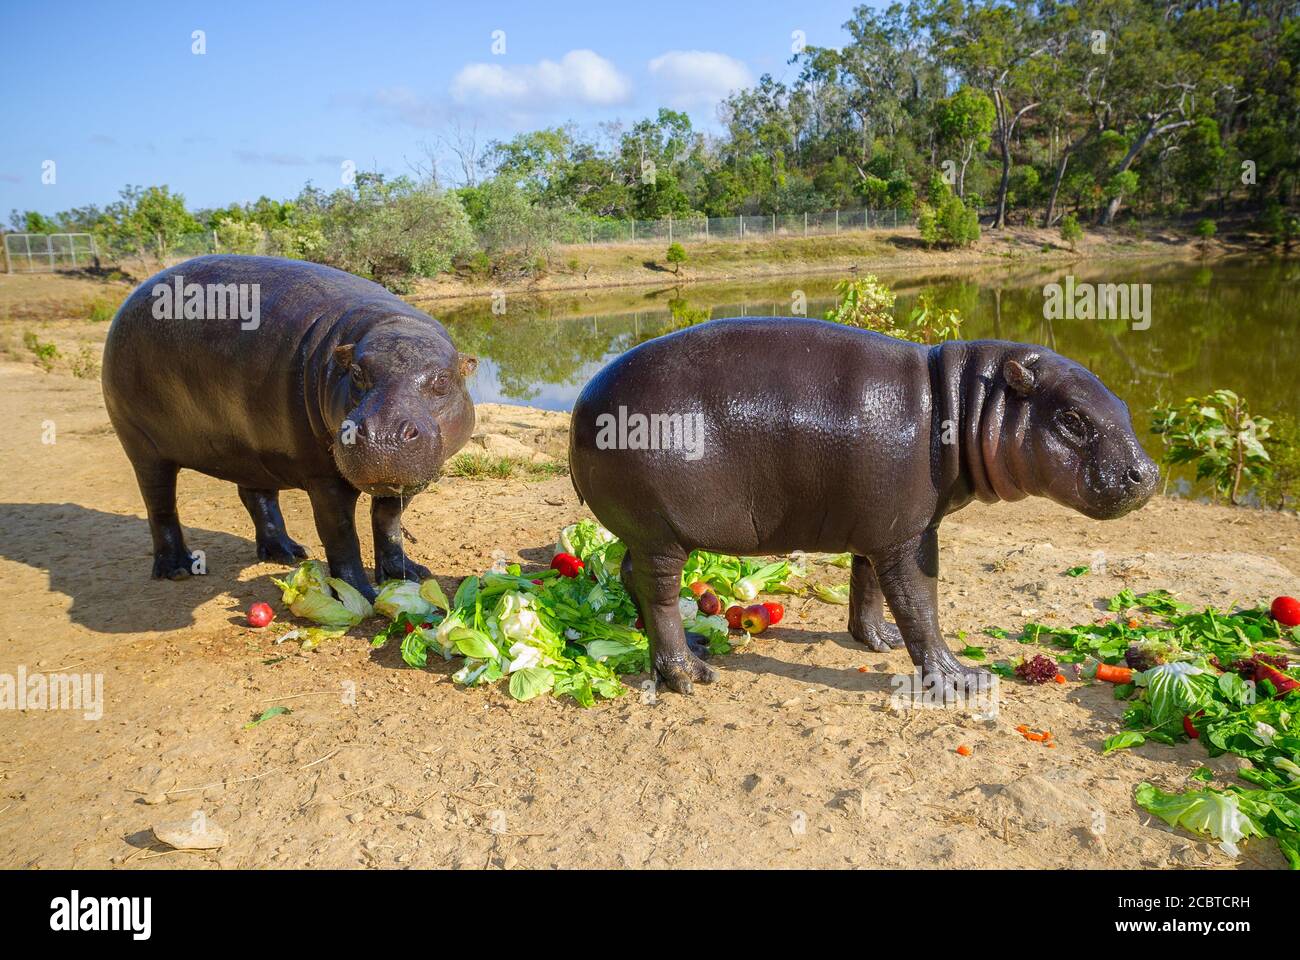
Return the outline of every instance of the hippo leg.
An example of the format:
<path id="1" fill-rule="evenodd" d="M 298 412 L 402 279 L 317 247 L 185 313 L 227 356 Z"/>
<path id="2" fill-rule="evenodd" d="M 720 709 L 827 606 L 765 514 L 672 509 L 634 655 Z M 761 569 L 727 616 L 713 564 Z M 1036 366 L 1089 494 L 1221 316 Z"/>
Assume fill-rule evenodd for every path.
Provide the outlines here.
<path id="1" fill-rule="evenodd" d="M 903 638 L 897 626 L 883 618 L 883 595 L 875 572 L 870 560 L 864 556 L 854 555 L 852 562 L 849 632 L 855 639 L 877 652 L 887 652 L 903 645 Z"/>
<path id="2" fill-rule="evenodd" d="M 359 495 L 357 490 L 342 480 L 329 479 L 314 482 L 307 490 L 312 506 L 317 530 L 323 544 L 332 576 L 344 580 L 372 602 L 375 597 L 375 591 L 368 581 L 362 561 L 355 526 L 355 506 Z"/>
<path id="3" fill-rule="evenodd" d="M 258 559 L 290 565 L 307 557 L 307 551 L 288 536 L 278 501 L 278 492 L 273 490 L 260 490 L 239 486 L 239 495 L 254 523 Z"/>
<path id="4" fill-rule="evenodd" d="M 395 497 L 377 497 L 372 500 L 371 515 L 376 557 L 375 566 L 375 579 L 378 584 L 390 579 L 410 579 L 418 582 L 429 578 L 433 575 L 428 568 L 412 561 L 405 555 L 402 542 L 401 519 L 404 505 L 402 499 Z"/>
<path id="5" fill-rule="evenodd" d="M 132 462 L 147 512 L 154 550 L 152 578 L 178 580 L 187 578 L 195 572 L 195 558 L 186 545 L 179 521 L 176 500 L 176 484 L 179 467 L 174 463 L 148 458 L 133 458 Z"/>
<path id="6" fill-rule="evenodd" d="M 649 638 L 652 668 L 656 676 L 675 692 L 691 695 L 694 682 L 710 683 L 717 679 L 717 672 L 692 651 L 688 644 L 678 605 L 685 556 L 679 549 L 672 553 L 634 551 L 630 548 L 623 565 L 624 579 L 630 586 Z"/>
<path id="7" fill-rule="evenodd" d="M 970 693 L 991 690 L 992 679 L 989 673 L 961 664 L 943 641 L 937 614 L 938 549 L 937 528 L 932 527 L 886 555 L 871 558 L 881 587 L 898 625 L 906 647 L 914 664 L 921 668 L 922 682 L 926 688 L 936 687 L 946 692 Z"/>
<path id="8" fill-rule="evenodd" d="M 644 614 L 637 599 L 631 571 L 631 557 L 629 553 L 625 553 L 620 568 L 620 577 L 624 587 L 632 599 L 638 614 L 644 620 Z M 690 631 L 684 631 L 686 643 L 689 650 L 701 659 L 708 659 L 711 655 L 706 637 Z"/>

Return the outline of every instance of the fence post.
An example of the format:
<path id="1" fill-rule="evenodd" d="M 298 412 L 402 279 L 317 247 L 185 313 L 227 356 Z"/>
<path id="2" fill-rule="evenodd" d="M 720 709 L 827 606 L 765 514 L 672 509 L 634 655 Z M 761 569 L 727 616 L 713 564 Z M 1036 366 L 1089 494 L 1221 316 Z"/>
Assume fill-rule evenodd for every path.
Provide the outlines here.
<path id="1" fill-rule="evenodd" d="M 8 234 L 7 234 L 0 238 L 0 242 L 3 246 L 4 250 L 6 265 L 6 273 L 13 274 L 12 259 L 9 253 L 8 244 Z"/>
<path id="2" fill-rule="evenodd" d="M 777 214 L 773 213 L 772 218 L 772 234 L 774 238 L 776 235 L 776 215 Z"/>
<path id="3" fill-rule="evenodd" d="M 69 233 L 68 238 L 74 269 L 78 266 L 77 256 L 75 246 L 75 236 Z"/>
<path id="4" fill-rule="evenodd" d="M 671 246 L 673 240 L 673 225 L 671 215 L 668 219 L 668 238 Z"/>
<path id="5" fill-rule="evenodd" d="M 743 238 L 744 234 L 744 216 L 742 213 L 739 218 L 739 236 Z"/>
<path id="6" fill-rule="evenodd" d="M 803 231 L 805 239 L 808 235 L 808 216 L 806 210 L 803 215 L 804 219 L 804 229 Z"/>
<path id="7" fill-rule="evenodd" d="M 839 232 L 839 211 L 837 208 L 835 211 L 835 232 L 838 236 Z"/>
<path id="8" fill-rule="evenodd" d="M 631 221 L 631 241 L 635 243 L 635 224 L 636 222 L 634 217 Z"/>
<path id="9" fill-rule="evenodd" d="M 590 244 L 594 247 L 594 221 L 589 226 Z"/>
<path id="10" fill-rule="evenodd" d="M 711 218 L 705 217 L 705 238 L 707 242 L 709 235 L 709 219 Z"/>
<path id="11" fill-rule="evenodd" d="M 51 241 L 51 237 L 47 234 L 45 238 L 51 273 L 54 272 L 55 266 L 55 258 L 54 247 Z"/>
<path id="12" fill-rule="evenodd" d="M 30 243 L 30 234 L 24 234 L 25 245 L 26 249 L 26 254 L 28 262 L 28 270 L 30 273 L 33 269 L 33 264 Z"/>
<path id="13" fill-rule="evenodd" d="M 215 227 L 212 231 L 212 236 L 213 250 L 214 254 L 219 253 L 219 249 L 218 236 Z"/>

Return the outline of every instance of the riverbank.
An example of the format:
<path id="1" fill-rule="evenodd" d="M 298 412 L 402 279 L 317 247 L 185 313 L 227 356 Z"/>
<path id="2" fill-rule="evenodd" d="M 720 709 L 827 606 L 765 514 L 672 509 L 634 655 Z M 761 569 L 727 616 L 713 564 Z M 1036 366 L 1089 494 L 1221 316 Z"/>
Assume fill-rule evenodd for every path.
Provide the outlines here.
<path id="1" fill-rule="evenodd" d="M 1133 788 L 1144 779 L 1177 790 L 1202 763 L 1228 783 L 1236 767 L 1193 743 L 1170 747 L 1150 743 L 1103 758 L 1100 742 L 1120 727 L 1121 704 L 1105 684 L 1004 685 L 1000 714 L 992 722 L 955 710 L 891 711 L 892 678 L 910 670 L 905 653 L 873 654 L 847 636 L 844 609 L 805 596 L 787 599 L 787 620 L 718 662 L 720 680 L 689 698 L 666 695 L 649 704 L 633 694 L 586 709 L 546 697 L 521 705 L 498 689 L 466 690 L 451 683 L 452 664 L 409 670 L 394 649 L 371 650 L 369 622 L 310 654 L 274 641 L 288 624 L 271 579 L 285 568 L 256 561 L 250 526 L 233 485 L 189 472 L 180 477 L 180 513 L 192 547 L 207 552 L 209 575 L 178 583 L 149 580 L 149 536 L 134 478 L 106 417 L 98 383 L 22 363 L 0 362 L 0 458 L 0 674 L 84 672 L 104 678 L 102 716 L 64 710 L 0 711 L 0 866 L 207 869 L 266 867 L 797 867 L 1282 868 L 1275 844 L 1250 841 L 1237 858 L 1155 820 L 1133 805 Z M 1088 622 L 1108 615 L 1103 600 L 1121 590 L 1172 589 L 1190 603 L 1227 607 L 1300 590 L 1300 518 L 1158 497 L 1142 510 L 1111 523 L 1095 523 L 1042 500 L 967 509 L 944 522 L 941 539 L 941 616 L 947 642 L 983 646 L 990 661 L 1019 657 L 1032 648 L 981 633 L 988 626 Z M 564 475 L 539 480 L 447 478 L 411 503 L 405 518 L 411 556 L 432 568 L 446 591 L 499 559 L 545 565 L 558 530 L 587 514 Z M 475 445 L 550 459 L 563 450 L 567 416 L 528 408 L 483 405 Z M 191 817 L 196 809 L 230 836 L 219 852 L 170 852 L 152 840 L 151 826 Z M 316 557 L 323 556 L 305 494 L 289 490 L 282 498 L 288 529 Z M 255 601 L 271 601 L 282 620 L 263 632 L 247 628 L 242 613 Z M 1048 751 L 1015 732 L 1020 724 L 1053 731 L 1057 748 Z M 1106 571 L 1070 578 L 1064 571 L 1105 557 Z M 817 565 L 812 580 L 840 584 L 847 572 Z M 291 711 L 247 727 L 272 704 Z M 369 524 L 360 522 L 363 555 L 370 554 Z M 41 442 L 48 423 L 56 428 L 56 443 Z"/>
<path id="2" fill-rule="evenodd" d="M 1160 259 L 1167 260 L 1209 259 L 1260 251 L 1258 239 L 1249 234 L 1228 235 L 1203 246 L 1198 240 L 1173 229 L 1157 227 L 1143 233 L 1130 228 L 1089 229 L 1073 250 L 1061 240 L 1058 230 L 1014 226 L 1001 231 L 985 230 L 979 242 L 966 249 L 926 249 L 914 227 L 892 230 L 862 231 L 835 236 L 762 238 L 684 244 L 688 260 L 676 270 L 665 262 L 666 245 L 637 244 L 563 247 L 552 252 L 547 271 L 535 278 L 514 282 L 449 274 L 417 281 L 408 298 L 416 302 L 486 298 L 496 295 L 598 292 L 621 287 L 658 287 L 768 279 L 797 275 L 882 273 L 912 270 L 923 272 L 986 264 L 1007 267 L 1038 265 L 1047 266 L 1096 260 Z"/>

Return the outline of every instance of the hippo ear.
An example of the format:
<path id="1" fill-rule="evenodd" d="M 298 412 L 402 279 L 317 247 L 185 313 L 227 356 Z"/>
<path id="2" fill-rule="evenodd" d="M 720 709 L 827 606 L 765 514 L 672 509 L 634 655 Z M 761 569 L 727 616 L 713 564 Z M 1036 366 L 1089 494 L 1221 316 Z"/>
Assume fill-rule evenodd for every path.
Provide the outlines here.
<path id="1" fill-rule="evenodd" d="M 477 368 L 478 358 L 463 354 L 458 354 L 459 362 L 459 371 L 462 378 L 466 378 L 473 374 Z"/>
<path id="2" fill-rule="evenodd" d="M 1036 382 L 1035 374 L 1029 366 L 1010 358 L 1004 364 L 1002 370 L 1003 376 L 1011 390 L 1022 396 L 1027 396 L 1033 392 Z M 1027 361 L 1032 364 L 1032 357 Z"/>
<path id="3" fill-rule="evenodd" d="M 349 367 L 353 364 L 355 355 L 355 344 L 341 344 L 334 349 L 334 357 L 337 363 L 344 368 Z"/>

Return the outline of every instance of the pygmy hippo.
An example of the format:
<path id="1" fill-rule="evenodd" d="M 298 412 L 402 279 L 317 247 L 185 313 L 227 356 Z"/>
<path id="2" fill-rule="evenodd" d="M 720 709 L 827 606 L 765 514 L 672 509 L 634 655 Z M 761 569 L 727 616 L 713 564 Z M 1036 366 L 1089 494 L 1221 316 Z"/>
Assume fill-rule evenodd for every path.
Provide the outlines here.
<path id="1" fill-rule="evenodd" d="M 110 419 L 134 469 L 146 505 L 154 548 L 153 577 L 179 579 L 195 572 L 195 558 L 185 543 L 176 508 L 177 470 L 188 468 L 233 482 L 254 523 L 258 558 L 291 565 L 307 553 L 287 535 L 277 497 L 282 488 L 306 489 L 332 573 L 371 598 L 353 520 L 359 491 L 371 495 L 376 579 L 429 577 L 430 571 L 404 556 L 400 519 L 406 502 L 436 479 L 444 461 L 466 443 L 476 418 L 465 383 L 477 360 L 458 353 L 442 325 L 378 285 L 342 271 L 310 263 L 267 257 L 205 256 L 171 267 L 143 283 L 119 309 L 107 338 L 102 367 L 103 392 Z"/>
<path id="2" fill-rule="evenodd" d="M 988 503 L 1040 494 L 1096 519 L 1116 518 L 1146 503 L 1156 486 L 1159 470 L 1138 443 L 1126 405 L 1083 366 L 1041 347 L 1001 341 L 957 341 L 929 347 L 842 325 L 803 318 L 718 319 L 646 342 L 609 363 L 583 389 L 572 414 L 570 462 L 573 487 L 602 523 L 628 544 L 624 575 L 648 628 L 654 669 L 670 689 L 689 694 L 694 682 L 712 682 L 717 674 L 687 646 L 677 602 L 684 560 L 694 548 L 746 555 L 807 551 L 852 552 L 849 631 L 877 652 L 905 645 L 928 690 L 972 691 L 990 678 L 958 662 L 942 639 L 937 613 L 938 528 L 943 517 L 976 499 Z M 886 600 L 898 626 L 882 619 Z"/>

